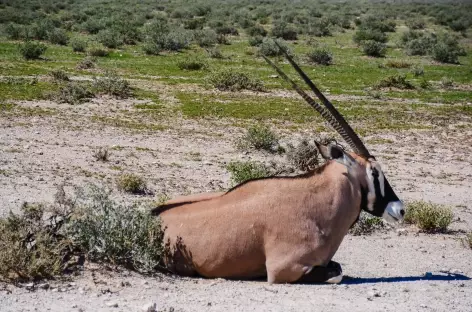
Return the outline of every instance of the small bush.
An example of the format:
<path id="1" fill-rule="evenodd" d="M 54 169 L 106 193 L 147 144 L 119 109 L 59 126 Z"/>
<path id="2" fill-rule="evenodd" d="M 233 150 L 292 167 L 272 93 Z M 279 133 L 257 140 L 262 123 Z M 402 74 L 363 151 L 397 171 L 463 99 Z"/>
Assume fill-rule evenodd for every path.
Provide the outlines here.
<path id="1" fill-rule="evenodd" d="M 87 40 L 79 37 L 72 37 L 69 43 L 72 48 L 73 51 L 76 52 L 85 52 L 87 48 L 88 43 Z"/>
<path id="2" fill-rule="evenodd" d="M 272 36 L 276 37 L 277 38 L 281 38 L 285 40 L 297 40 L 298 34 L 297 35 L 297 30 L 292 26 L 284 22 L 277 22 L 273 27 L 271 31 Z"/>
<path id="3" fill-rule="evenodd" d="M 97 35 L 97 40 L 106 47 L 110 49 L 115 49 L 123 45 L 123 40 L 122 35 L 118 32 L 113 30 L 105 29 L 104 30 L 100 30 Z"/>
<path id="4" fill-rule="evenodd" d="M 91 57 L 86 57 L 78 62 L 76 66 L 77 69 L 81 70 L 94 68 L 96 64 L 96 62 L 95 58 Z"/>
<path id="5" fill-rule="evenodd" d="M 27 41 L 19 45 L 18 48 L 22 56 L 27 60 L 29 60 L 40 59 L 42 55 L 43 55 L 47 48 L 46 45 L 36 41 Z"/>
<path id="6" fill-rule="evenodd" d="M 248 40 L 249 47 L 250 46 L 258 46 L 262 44 L 264 37 L 258 36 L 254 36 L 256 37 L 250 37 Z"/>
<path id="7" fill-rule="evenodd" d="M 410 68 L 411 66 L 411 64 L 407 62 L 404 61 L 390 60 L 385 64 L 387 66 L 385 67 L 401 69 L 402 68 Z"/>
<path id="8" fill-rule="evenodd" d="M 124 266 L 142 273 L 151 273 L 158 268 L 165 253 L 163 238 L 164 233 L 159 218 L 154 217 L 142 207 L 136 205 L 128 206 L 110 200 L 110 191 L 96 186 L 90 186 L 80 193 L 76 201 L 76 208 L 73 215 L 67 225 L 68 235 L 79 249 L 84 251 L 90 261 L 101 262 Z"/>
<path id="9" fill-rule="evenodd" d="M 67 72 L 62 69 L 57 69 L 49 72 L 49 74 L 54 80 L 61 81 L 69 81 L 70 79 L 67 73 Z"/>
<path id="10" fill-rule="evenodd" d="M 25 39 L 27 36 L 27 32 L 24 26 L 12 23 L 9 23 L 5 28 L 5 32 L 8 39 L 12 40 L 16 40 Z"/>
<path id="11" fill-rule="evenodd" d="M 214 48 L 210 48 L 206 50 L 207 53 L 210 58 L 220 59 L 224 59 L 225 58 L 223 54 L 220 49 L 219 49 L 215 47 Z"/>
<path id="12" fill-rule="evenodd" d="M 423 78 L 420 82 L 420 88 L 425 89 L 430 89 L 432 86 L 432 84 L 427 80 Z"/>
<path id="13" fill-rule="evenodd" d="M 448 207 L 441 205 L 426 202 L 422 201 L 416 201 L 408 204 L 406 211 L 405 220 L 406 223 L 415 224 L 422 230 L 426 232 L 445 232 L 453 220 L 453 215 L 452 210 Z"/>
<path id="14" fill-rule="evenodd" d="M 420 29 L 424 29 L 426 25 L 426 23 L 424 20 L 415 18 L 416 19 L 413 19 L 407 20 L 406 25 L 411 29 L 415 30 Z"/>
<path id="15" fill-rule="evenodd" d="M 109 72 L 103 77 L 94 78 L 93 86 L 98 93 L 106 94 L 117 97 L 123 99 L 128 98 L 133 95 L 132 88 L 129 82 L 125 79 L 121 78 L 112 72 Z"/>
<path id="16" fill-rule="evenodd" d="M 62 29 L 58 28 L 56 28 L 49 32 L 48 33 L 48 41 L 54 44 L 63 45 L 67 45 L 67 44 L 69 41 L 69 36 L 68 36 L 66 31 Z"/>
<path id="17" fill-rule="evenodd" d="M 238 146 L 243 149 L 249 148 L 253 148 L 257 150 L 262 150 L 273 153 L 278 151 L 279 144 L 277 135 L 267 126 L 263 125 L 256 125 L 249 128 L 245 136 L 238 142 Z"/>
<path id="18" fill-rule="evenodd" d="M 451 78 L 447 77 L 442 77 L 440 81 L 440 86 L 445 89 L 449 89 L 454 87 L 454 82 Z"/>
<path id="19" fill-rule="evenodd" d="M 407 80 L 405 75 L 393 75 L 381 80 L 376 86 L 376 88 L 389 88 L 408 89 L 413 89 L 415 88 L 413 84 Z"/>
<path id="20" fill-rule="evenodd" d="M 96 43 L 92 43 L 88 48 L 87 53 L 89 56 L 98 57 L 105 57 L 109 55 L 109 50 L 105 48 L 102 44 Z"/>
<path id="21" fill-rule="evenodd" d="M 360 215 L 359 214 L 359 219 L 349 231 L 350 234 L 356 236 L 364 235 L 368 235 L 373 233 L 386 227 L 384 222 L 382 218 L 376 217 L 362 211 Z"/>
<path id="22" fill-rule="evenodd" d="M 153 42 L 145 42 L 142 46 L 143 52 L 148 55 L 158 55 L 161 51 L 162 53 L 163 49 L 162 46 Z"/>
<path id="23" fill-rule="evenodd" d="M 110 153 L 107 147 L 101 147 L 95 149 L 92 154 L 92 157 L 97 161 L 107 162 L 109 159 Z"/>
<path id="24" fill-rule="evenodd" d="M 128 193 L 133 194 L 146 194 L 148 191 L 146 184 L 146 183 L 143 178 L 137 175 L 133 174 L 124 174 L 120 176 L 119 176 L 116 182 L 118 190 Z"/>
<path id="25" fill-rule="evenodd" d="M 415 66 L 409 71 L 416 77 L 424 76 L 424 68 L 420 66 Z"/>
<path id="26" fill-rule="evenodd" d="M 437 40 L 435 36 L 428 34 L 421 34 L 418 38 L 414 39 L 412 39 L 409 41 L 405 43 L 405 50 L 408 55 L 420 55 L 420 56 L 429 54 L 432 48 L 436 42 Z"/>
<path id="27" fill-rule="evenodd" d="M 384 57 L 386 53 L 386 45 L 383 43 L 371 40 L 367 40 L 367 41 L 362 42 L 362 49 L 364 54 L 368 56 L 377 57 Z"/>
<path id="28" fill-rule="evenodd" d="M 24 203 L 21 208 L 20 214 L 15 214 L 11 212 L 8 217 L 0 219 L 0 248 L 2 251 L 0 254 L 0 280 L 7 281 L 28 281 L 54 277 L 64 271 L 67 265 L 65 262 L 70 258 L 71 245 L 67 237 L 62 236 L 62 231 L 57 230 L 57 221 L 60 225 L 60 221 L 52 218 L 46 219 L 47 208 L 42 205 L 33 205 Z"/>
<path id="29" fill-rule="evenodd" d="M 177 65 L 181 70 L 203 70 L 208 68 L 208 63 L 205 61 L 201 59 L 194 57 L 190 57 L 185 59 L 178 62 Z"/>
<path id="30" fill-rule="evenodd" d="M 251 27 L 246 30 L 247 34 L 252 37 L 264 37 L 267 35 L 267 31 L 260 25 L 256 25 L 252 27 Z"/>
<path id="31" fill-rule="evenodd" d="M 388 38 L 386 34 L 378 30 L 374 29 L 370 29 L 360 28 L 362 29 L 358 29 L 354 35 L 353 39 L 355 43 L 360 44 L 364 41 L 375 41 L 380 43 L 384 43 L 387 42 Z"/>
<path id="32" fill-rule="evenodd" d="M 83 103 L 95 95 L 85 86 L 79 83 L 75 82 L 71 82 L 61 87 L 57 93 L 53 94 L 53 98 L 60 103 L 65 103 L 74 105 Z"/>
<path id="33" fill-rule="evenodd" d="M 297 146 L 289 145 L 288 148 L 286 157 L 289 163 L 297 170 L 305 172 L 311 170 L 315 169 L 319 165 L 318 154 L 318 150 L 315 144 L 309 142 L 308 140 L 304 139 Z"/>
<path id="34" fill-rule="evenodd" d="M 260 47 L 258 52 L 260 55 L 271 56 L 279 56 L 283 55 L 283 51 L 277 46 L 273 39 L 265 38 L 264 37 L 262 44 L 260 44 Z M 288 47 L 287 43 L 281 40 L 277 40 L 277 42 L 283 50 L 287 51 L 287 53 L 291 56 L 293 56 L 293 54 L 289 47 Z"/>
<path id="35" fill-rule="evenodd" d="M 227 91 L 237 91 L 245 89 L 249 90 L 258 91 L 266 91 L 262 81 L 256 78 L 252 78 L 244 73 L 226 69 L 216 72 L 214 72 L 207 77 L 207 82 L 212 85 L 216 88 L 220 90 Z"/>
<path id="36" fill-rule="evenodd" d="M 214 30 L 210 29 L 206 29 L 198 31 L 195 34 L 195 40 L 197 44 L 201 47 L 211 47 L 218 43 L 218 36 L 216 32 Z"/>
<path id="37" fill-rule="evenodd" d="M 233 185 L 237 185 L 249 180 L 254 179 L 267 177 L 272 174 L 271 170 L 263 164 L 258 162 L 245 162 L 235 161 L 237 162 L 232 162 L 228 164 L 226 168 L 230 172 Z"/>
<path id="38" fill-rule="evenodd" d="M 459 64 L 458 58 L 459 54 L 458 55 L 457 50 L 443 42 L 439 42 L 432 47 L 432 49 L 431 53 L 434 60 L 443 63 Z"/>
<path id="39" fill-rule="evenodd" d="M 307 53 L 307 56 L 311 62 L 322 65 L 331 65 L 333 61 L 333 57 L 331 52 L 326 48 L 316 48 L 314 49 L 313 49 Z"/>

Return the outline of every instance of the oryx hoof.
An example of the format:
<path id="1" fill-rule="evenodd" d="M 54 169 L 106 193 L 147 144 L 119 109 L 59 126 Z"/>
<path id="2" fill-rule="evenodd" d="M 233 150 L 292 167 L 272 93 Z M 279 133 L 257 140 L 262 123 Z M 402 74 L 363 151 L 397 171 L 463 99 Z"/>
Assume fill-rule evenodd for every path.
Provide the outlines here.
<path id="1" fill-rule="evenodd" d="M 341 265 L 338 263 L 334 261 L 330 261 L 327 266 L 326 268 L 328 272 L 327 273 L 327 277 L 326 283 L 334 284 L 338 284 L 342 281 L 343 277 Z"/>

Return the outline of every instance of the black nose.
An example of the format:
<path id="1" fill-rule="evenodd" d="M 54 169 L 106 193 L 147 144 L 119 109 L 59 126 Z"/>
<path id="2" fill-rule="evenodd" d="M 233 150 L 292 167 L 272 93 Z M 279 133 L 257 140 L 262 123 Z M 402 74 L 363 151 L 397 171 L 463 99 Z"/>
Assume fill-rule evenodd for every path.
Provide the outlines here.
<path id="1" fill-rule="evenodd" d="M 402 209 L 401 208 L 400 213 L 403 217 L 405 215 L 405 211 L 406 210 Z"/>

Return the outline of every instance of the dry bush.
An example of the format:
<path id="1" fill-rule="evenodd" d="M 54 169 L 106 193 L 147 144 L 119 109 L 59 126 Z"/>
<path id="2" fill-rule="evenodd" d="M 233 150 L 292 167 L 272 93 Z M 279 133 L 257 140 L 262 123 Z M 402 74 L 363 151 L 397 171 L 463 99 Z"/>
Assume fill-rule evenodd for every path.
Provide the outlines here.
<path id="1" fill-rule="evenodd" d="M 208 64 L 205 60 L 195 57 L 190 57 L 185 59 L 178 62 L 177 65 L 179 69 L 184 70 L 203 70 L 208 69 Z"/>
<path id="2" fill-rule="evenodd" d="M 117 187 L 120 191 L 133 194 L 144 194 L 148 193 L 148 189 L 147 188 L 146 183 L 143 178 L 137 175 L 133 174 L 124 174 L 120 176 L 119 176 L 116 181 Z"/>
<path id="3" fill-rule="evenodd" d="M 386 228 L 386 224 L 381 218 L 373 216 L 363 211 L 359 214 L 359 219 L 349 231 L 349 233 L 355 236 L 366 235 L 372 234 L 376 231 L 381 230 Z"/>
<path id="4" fill-rule="evenodd" d="M 386 67 L 393 68 L 401 69 L 402 68 L 410 68 L 412 65 L 410 63 L 403 61 L 393 60 L 389 60 L 385 65 Z"/>
<path id="5" fill-rule="evenodd" d="M 109 159 L 110 153 L 107 147 L 99 147 L 94 150 L 92 154 L 93 158 L 98 161 L 107 162 Z"/>
<path id="6" fill-rule="evenodd" d="M 98 93 L 110 95 L 119 98 L 124 99 L 128 98 L 132 96 L 133 90 L 130 84 L 127 80 L 120 77 L 114 72 L 108 72 L 102 77 L 94 78 L 93 84 L 94 88 Z"/>
<path id="7" fill-rule="evenodd" d="M 76 68 L 77 69 L 79 70 L 90 69 L 94 68 L 96 65 L 96 59 L 93 57 L 86 57 L 77 63 Z"/>
<path id="8" fill-rule="evenodd" d="M 448 227 L 453 221 L 453 214 L 451 208 L 445 206 L 422 201 L 413 201 L 415 202 L 408 203 L 406 211 L 405 220 L 406 223 L 414 224 L 418 226 L 423 231 L 431 233 L 440 232 L 446 232 Z"/>
<path id="9" fill-rule="evenodd" d="M 54 277 L 78 269 L 85 259 L 105 264 L 120 265 L 144 273 L 151 273 L 159 267 L 164 253 L 163 232 L 159 218 L 154 217 L 142 207 L 121 205 L 110 199 L 108 190 L 91 185 L 78 191 L 72 198 L 67 197 L 63 188 L 59 188 L 54 204 L 48 206 L 24 204 L 19 214 L 10 213 L 7 217 L 0 220 L 0 280 L 13 282 L 28 281 Z"/>
<path id="10" fill-rule="evenodd" d="M 82 103 L 95 96 L 89 89 L 86 85 L 76 82 L 70 82 L 60 88 L 56 93 L 52 94 L 53 99 L 60 103 L 65 103 L 74 105 Z"/>
<path id="11" fill-rule="evenodd" d="M 290 144 L 288 147 L 286 156 L 288 161 L 295 169 L 306 172 L 315 168 L 319 165 L 318 154 L 318 150 L 315 144 L 311 143 L 306 139 L 304 139 L 295 146 Z"/>
<path id="12" fill-rule="evenodd" d="M 51 71 L 50 70 L 49 74 L 54 80 L 59 81 L 70 81 L 70 79 L 66 71 L 62 69 L 56 69 Z"/>

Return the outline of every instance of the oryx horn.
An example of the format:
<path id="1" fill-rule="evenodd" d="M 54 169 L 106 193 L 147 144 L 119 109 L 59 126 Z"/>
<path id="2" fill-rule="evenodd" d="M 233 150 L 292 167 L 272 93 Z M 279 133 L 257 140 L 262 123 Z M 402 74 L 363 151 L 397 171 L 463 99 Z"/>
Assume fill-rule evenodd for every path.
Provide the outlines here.
<path id="1" fill-rule="evenodd" d="M 292 86 L 305 100 L 309 104 L 323 116 L 330 124 L 343 138 L 354 151 L 359 154 L 368 158 L 373 157 L 369 152 L 361 140 L 344 118 L 333 105 L 320 91 L 290 56 L 285 49 L 284 49 L 275 41 L 276 44 L 290 63 L 299 74 L 305 82 L 324 105 L 323 107 L 317 103 L 293 81 L 265 56 L 263 57 L 284 79 L 292 85 Z"/>

